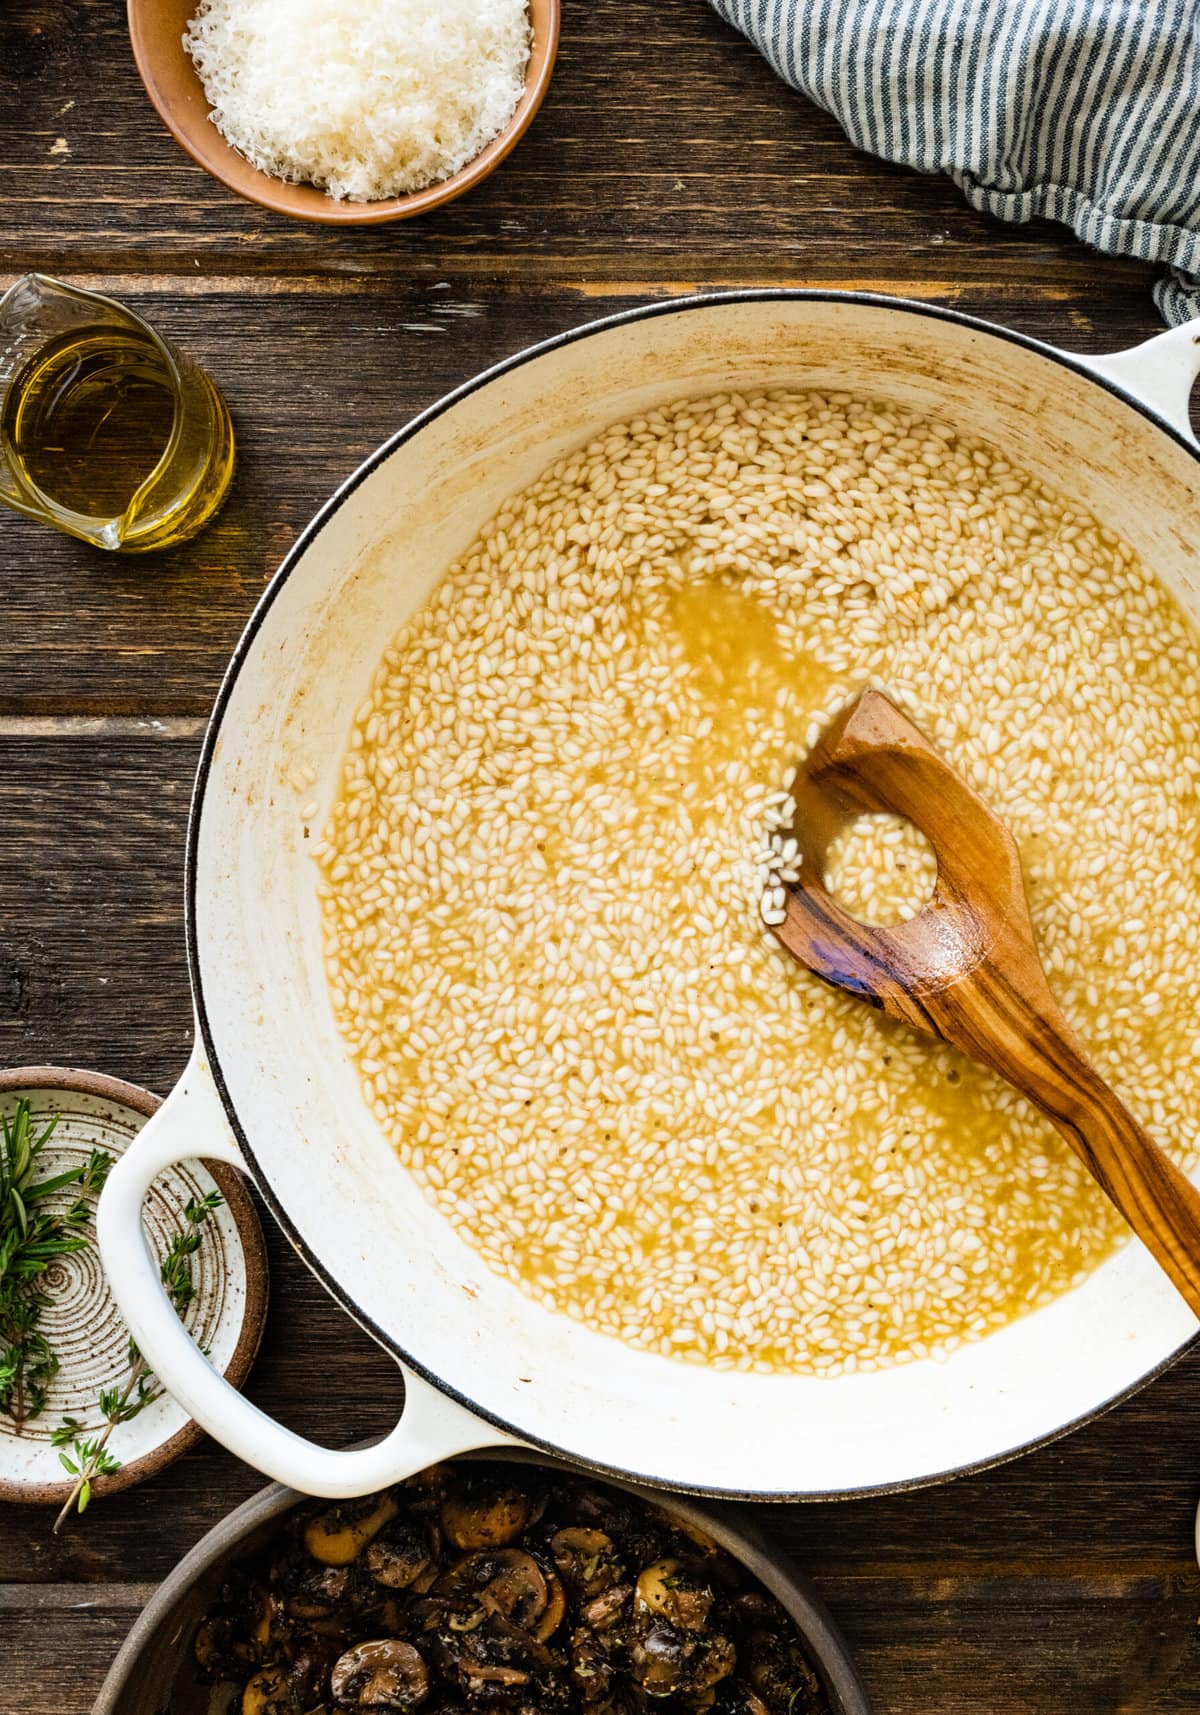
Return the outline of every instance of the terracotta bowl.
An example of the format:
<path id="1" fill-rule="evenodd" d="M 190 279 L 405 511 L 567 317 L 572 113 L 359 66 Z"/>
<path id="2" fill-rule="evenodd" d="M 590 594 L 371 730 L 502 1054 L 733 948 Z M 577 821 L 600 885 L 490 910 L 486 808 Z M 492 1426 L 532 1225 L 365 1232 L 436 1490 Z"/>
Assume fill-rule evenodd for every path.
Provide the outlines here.
<path id="1" fill-rule="evenodd" d="M 560 0 L 530 0 L 533 39 L 523 95 L 507 127 L 477 157 L 452 177 L 406 196 L 375 202 L 339 201 L 311 185 L 292 184 L 260 171 L 228 144 L 208 117 L 209 106 L 195 67 L 183 44 L 184 30 L 197 8 L 198 0 L 126 0 L 133 53 L 148 94 L 172 134 L 197 163 L 238 194 L 266 208 L 297 219 L 335 225 L 370 225 L 414 217 L 447 203 L 482 181 L 512 150 L 532 122 L 548 87 L 556 54 L 560 28 Z"/>
<path id="2" fill-rule="evenodd" d="M 190 1647 L 197 1624 L 235 1564 L 262 1547 L 302 1497 L 278 1484 L 260 1491 L 213 1528 L 179 1563 L 138 1618 L 112 1666 L 91 1715 L 157 1715 L 167 1707 L 176 1715 L 207 1715 L 208 1694 L 196 1684 Z M 777 1599 L 792 1618 L 825 1689 L 834 1715 L 871 1715 L 871 1705 L 847 1645 L 812 1585 L 764 1538 L 745 1514 L 728 1508 L 714 1509 L 623 1482 L 606 1479 L 606 1485 L 645 1497 L 678 1521 L 703 1531 L 742 1564 Z M 491 1451 L 486 1457 L 569 1470 L 562 1460 Z"/>

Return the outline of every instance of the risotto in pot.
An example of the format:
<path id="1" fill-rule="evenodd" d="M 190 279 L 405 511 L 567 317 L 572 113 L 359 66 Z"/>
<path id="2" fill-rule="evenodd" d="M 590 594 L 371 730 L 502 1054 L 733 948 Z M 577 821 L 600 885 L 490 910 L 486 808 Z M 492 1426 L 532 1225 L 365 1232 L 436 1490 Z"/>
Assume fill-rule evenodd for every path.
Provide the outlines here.
<path id="1" fill-rule="evenodd" d="M 1178 1161 L 1195 1159 L 1199 1036 L 1191 990 L 1200 944 L 1200 646 L 1187 620 L 1125 544 L 995 450 L 895 408 L 841 396 L 775 392 L 685 403 L 612 428 L 509 501 L 396 637 L 358 714 L 337 797 L 317 853 L 332 1005 L 376 1119 L 426 1194 L 489 1265 L 548 1306 L 632 1345 L 707 1365 L 834 1374 L 942 1352 L 1050 1300 L 1095 1270 L 1126 1230 L 1054 1129 L 996 1077 L 823 985 L 780 950 L 767 924 L 786 864 L 787 780 L 830 715 L 869 682 L 888 692 L 1016 833 L 1049 980 L 1100 1069 Z M 879 921 L 919 908 L 933 880 L 928 851 L 893 824 L 853 831 L 834 855 L 838 892 L 859 915 Z"/>

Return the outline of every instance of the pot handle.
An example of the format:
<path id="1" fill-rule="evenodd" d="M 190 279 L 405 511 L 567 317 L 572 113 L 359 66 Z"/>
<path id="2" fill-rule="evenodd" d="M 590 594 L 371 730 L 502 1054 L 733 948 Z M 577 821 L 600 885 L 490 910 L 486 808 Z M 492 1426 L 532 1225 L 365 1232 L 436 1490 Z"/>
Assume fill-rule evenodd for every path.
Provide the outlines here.
<path id="1" fill-rule="evenodd" d="M 1200 445 L 1190 423 L 1190 403 L 1192 391 L 1200 375 L 1200 318 L 1166 331 L 1134 347 L 1118 353 L 1080 359 L 1089 368 L 1148 406 L 1194 446 Z"/>
<path id="2" fill-rule="evenodd" d="M 245 1173 L 247 1169 L 229 1129 L 224 1108 L 204 1059 L 197 1051 L 178 1086 L 121 1157 L 110 1174 L 97 1211 L 97 1238 L 109 1285 L 135 1341 L 170 1394 L 213 1437 L 257 1470 L 307 1494 L 339 1500 L 380 1489 L 456 1453 L 520 1442 L 488 1425 L 401 1365 L 405 1388 L 403 1415 L 394 1431 L 372 1446 L 343 1451 L 320 1447 L 287 1429 L 256 1407 L 215 1371 L 184 1328 L 166 1294 L 142 1230 L 142 1205 L 155 1176 L 178 1162 L 191 1159 L 219 1160 Z"/>

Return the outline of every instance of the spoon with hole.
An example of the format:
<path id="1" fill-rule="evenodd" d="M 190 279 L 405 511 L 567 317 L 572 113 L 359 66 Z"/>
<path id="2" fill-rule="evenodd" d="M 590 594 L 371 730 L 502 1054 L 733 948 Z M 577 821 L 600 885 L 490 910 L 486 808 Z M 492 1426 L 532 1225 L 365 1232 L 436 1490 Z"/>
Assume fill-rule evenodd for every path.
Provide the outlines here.
<path id="1" fill-rule="evenodd" d="M 1157 1145 L 1092 1064 L 1053 996 L 1038 953 L 1015 840 L 1006 826 L 886 695 L 868 689 L 834 719 L 800 768 L 790 791 L 797 807 L 792 832 L 799 848 L 798 879 L 785 890 L 785 918 L 774 930 L 785 949 L 819 977 L 931 1036 L 951 1044 L 1008 1081 L 1052 1121 L 1200 1318 L 1200 1192 Z M 824 883 L 827 852 L 848 823 L 869 812 L 888 812 L 907 819 L 928 839 L 938 862 L 938 878 L 929 904 L 917 915 L 894 927 L 867 926 L 841 908 Z"/>

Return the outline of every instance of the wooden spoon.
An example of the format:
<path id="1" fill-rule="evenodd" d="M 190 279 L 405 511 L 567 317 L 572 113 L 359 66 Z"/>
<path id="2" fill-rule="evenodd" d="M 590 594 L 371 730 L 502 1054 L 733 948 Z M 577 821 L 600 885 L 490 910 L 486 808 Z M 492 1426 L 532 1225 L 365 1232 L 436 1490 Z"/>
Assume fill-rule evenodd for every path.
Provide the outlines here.
<path id="1" fill-rule="evenodd" d="M 793 784 L 800 878 L 786 890 L 786 918 L 775 931 L 788 952 L 823 979 L 958 1049 L 1001 1075 L 1050 1118 L 1200 1318 L 1200 1192 L 1164 1154 L 1092 1066 L 1051 993 L 1036 946 L 1016 843 L 1006 826 L 884 695 L 868 690 L 836 718 L 801 767 Z M 907 819 L 929 839 L 939 866 L 933 897 L 922 913 L 894 927 L 869 927 L 842 910 L 823 883 L 827 853 L 837 835 L 861 814 L 887 811 Z"/>

